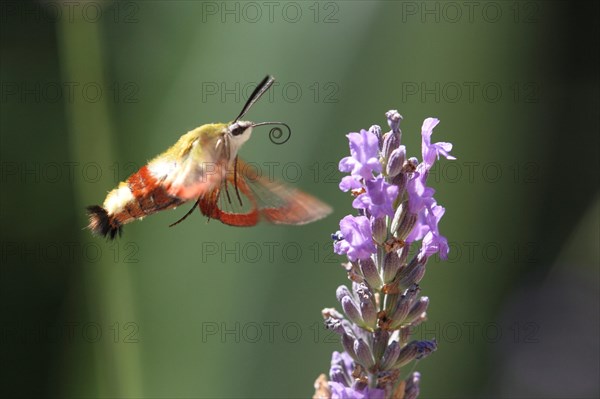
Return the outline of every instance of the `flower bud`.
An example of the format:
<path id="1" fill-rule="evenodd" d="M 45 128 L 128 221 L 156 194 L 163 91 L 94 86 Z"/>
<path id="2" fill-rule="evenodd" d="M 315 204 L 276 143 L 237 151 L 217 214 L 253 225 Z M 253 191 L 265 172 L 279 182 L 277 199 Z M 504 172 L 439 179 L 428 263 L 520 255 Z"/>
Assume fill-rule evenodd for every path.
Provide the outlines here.
<path id="1" fill-rule="evenodd" d="M 385 310 L 387 314 L 391 313 L 394 308 L 399 296 L 398 294 L 387 294 L 384 298 L 385 300 L 383 309 Z"/>
<path id="2" fill-rule="evenodd" d="M 400 173 L 392 177 L 390 183 L 397 186 L 399 189 L 399 197 L 403 197 L 402 196 L 405 190 L 408 177 L 406 173 Z"/>
<path id="3" fill-rule="evenodd" d="M 398 368 L 402 367 L 407 364 L 411 361 L 415 359 L 418 354 L 417 341 L 413 341 L 401 348 L 396 362 L 393 367 Z"/>
<path id="4" fill-rule="evenodd" d="M 429 304 L 429 297 L 422 297 L 414 304 L 406 317 L 405 323 L 410 323 L 414 321 L 425 313 Z"/>
<path id="5" fill-rule="evenodd" d="M 391 110 L 387 112 L 386 113 L 386 117 L 388 120 L 388 124 L 393 133 L 399 134 L 401 133 L 400 130 L 399 125 L 403 118 L 399 113 L 397 110 Z"/>
<path id="6" fill-rule="evenodd" d="M 426 357 L 434 351 L 437 350 L 437 342 L 434 337 L 434 339 L 430 341 L 426 340 L 422 341 L 418 341 L 417 344 L 418 353 L 416 357 L 417 360 L 419 360 Z"/>
<path id="7" fill-rule="evenodd" d="M 418 215 L 410 212 L 409 211 L 408 201 L 404 201 L 396 210 L 394 217 L 391 224 L 391 231 L 394 236 L 395 237 L 401 240 L 405 240 L 411 232 L 415 225 L 417 221 Z"/>
<path id="8" fill-rule="evenodd" d="M 386 240 L 387 236 L 387 229 L 385 217 L 380 217 L 378 218 L 374 218 L 371 223 L 371 227 L 373 235 L 373 239 L 380 244 Z"/>
<path id="9" fill-rule="evenodd" d="M 393 251 L 386 254 L 383 261 L 383 279 L 384 283 L 388 283 L 392 281 L 396 275 L 401 265 L 399 257 L 396 251 Z"/>
<path id="10" fill-rule="evenodd" d="M 392 234 L 396 237 L 398 237 L 397 232 L 405 216 L 408 212 L 408 201 L 404 200 L 396 210 L 390 226 L 390 230 Z"/>
<path id="11" fill-rule="evenodd" d="M 414 320 L 410 322 L 410 326 L 412 327 L 416 327 L 423 323 L 423 322 L 427 321 L 427 314 L 428 313 L 424 312 L 419 316 L 414 319 Z"/>
<path id="12" fill-rule="evenodd" d="M 397 341 L 393 341 L 386 349 L 381 359 L 380 366 L 380 370 L 386 370 L 392 367 L 396 362 L 398 358 L 401 349 L 399 344 Z"/>
<path id="13" fill-rule="evenodd" d="M 408 326 L 404 326 L 400 328 L 398 338 L 399 343 L 403 345 L 405 345 L 412 334 L 412 328 L 409 324 Z"/>
<path id="14" fill-rule="evenodd" d="M 364 322 L 366 327 L 373 329 L 377 322 L 377 313 L 376 306 L 373 294 L 367 285 L 363 284 L 353 284 L 353 289 L 359 302 L 360 311 L 362 319 Z"/>
<path id="15" fill-rule="evenodd" d="M 366 284 L 362 283 L 352 282 L 352 288 L 353 298 L 360 298 L 360 296 L 365 296 L 372 297 L 372 294 L 370 290 L 367 286 Z"/>
<path id="16" fill-rule="evenodd" d="M 400 263 L 403 265 L 405 265 L 410 249 L 410 244 L 406 243 L 402 248 L 397 251 L 399 256 Z"/>
<path id="17" fill-rule="evenodd" d="M 406 150 L 405 146 L 401 145 L 392 151 L 388 160 L 387 159 L 386 172 L 389 177 L 393 177 L 399 174 L 405 162 L 406 156 Z"/>
<path id="18" fill-rule="evenodd" d="M 343 297 L 347 296 L 351 297 L 353 295 L 352 294 L 348 288 L 348 287 L 344 285 L 340 285 L 336 290 L 336 296 L 337 300 L 341 303 Z"/>
<path id="19" fill-rule="evenodd" d="M 367 283 L 372 287 L 376 289 L 380 289 L 383 283 L 379 274 L 376 266 L 374 262 L 371 258 L 365 259 L 359 259 L 359 265 L 363 275 Z"/>
<path id="20" fill-rule="evenodd" d="M 388 318 L 389 322 L 389 328 L 392 329 L 397 328 L 402 322 L 408 313 L 409 313 L 410 307 L 409 301 L 407 300 L 405 295 L 400 296 Z"/>
<path id="21" fill-rule="evenodd" d="M 437 349 L 437 343 L 435 339 L 429 341 L 426 340 L 422 341 L 412 341 L 403 347 L 393 368 L 400 368 L 408 363 L 413 360 L 418 360 L 424 358 Z"/>
<path id="22" fill-rule="evenodd" d="M 343 334 L 342 337 L 341 341 L 345 351 L 356 361 L 358 361 L 358 358 L 354 350 L 355 342 L 354 338 L 347 334 Z"/>
<path id="23" fill-rule="evenodd" d="M 361 315 L 363 320 L 367 327 L 374 329 L 376 325 L 377 321 L 377 312 L 371 301 L 361 301 L 360 306 Z"/>
<path id="24" fill-rule="evenodd" d="M 369 369 L 374 366 L 375 362 L 373 355 L 367 343 L 362 339 L 360 338 L 354 341 L 354 352 L 356 353 L 358 360 L 361 365 L 367 369 Z"/>
<path id="25" fill-rule="evenodd" d="M 344 311 L 348 319 L 354 323 L 358 325 L 363 325 L 363 321 L 357 306 L 350 296 L 344 296 L 341 300 L 341 304 Z"/>
<path id="26" fill-rule="evenodd" d="M 421 260 L 418 259 L 418 256 L 415 256 L 407 266 L 401 270 L 397 277 L 397 283 L 400 289 L 408 287 L 421 281 L 425 273 L 425 263 Z"/>
<path id="27" fill-rule="evenodd" d="M 377 125 L 373 125 L 369 128 L 369 132 L 370 132 L 375 135 L 376 135 L 379 141 L 379 148 L 381 149 L 383 141 L 381 127 Z"/>
<path id="28" fill-rule="evenodd" d="M 414 372 L 406 381 L 403 399 L 416 399 L 419 395 L 420 391 L 419 387 L 420 377 L 421 376 L 419 372 Z"/>
<path id="29" fill-rule="evenodd" d="M 368 300 L 375 306 L 375 299 L 374 294 L 371 288 L 366 283 L 362 282 L 363 283 L 353 283 L 353 290 L 355 297 L 355 298 Z"/>
<path id="30" fill-rule="evenodd" d="M 347 385 L 349 382 L 346 377 L 346 375 L 341 365 L 337 364 L 332 364 L 330 370 L 330 381 L 336 382 L 342 384 Z"/>
<path id="31" fill-rule="evenodd" d="M 420 289 L 417 285 L 413 285 L 408 289 L 406 293 L 399 298 L 393 311 L 388 318 L 391 320 L 390 326 L 392 329 L 398 327 L 403 324 L 411 309 L 413 303 L 415 299 L 420 291 Z"/>
<path id="32" fill-rule="evenodd" d="M 407 290 L 405 294 L 405 295 L 409 300 L 411 304 L 412 304 L 419 294 L 421 290 L 418 284 L 412 284 Z"/>
<path id="33" fill-rule="evenodd" d="M 324 324 L 325 328 L 333 331 L 339 334 L 342 334 L 346 332 L 345 328 L 343 326 L 341 319 L 331 318 L 333 317 L 329 317 L 324 320 Z"/>
<path id="34" fill-rule="evenodd" d="M 374 332 L 373 347 L 373 352 L 376 359 L 381 359 L 382 356 L 388 345 L 389 340 L 390 336 L 390 332 L 386 330 L 378 329 Z"/>
<path id="35" fill-rule="evenodd" d="M 321 312 L 323 317 L 326 319 L 326 318 L 330 317 L 338 319 L 343 319 L 343 315 L 334 308 L 324 308 Z"/>
<path id="36" fill-rule="evenodd" d="M 399 134 L 393 132 L 389 132 L 384 135 L 383 139 L 382 154 L 385 160 L 390 159 L 391 153 L 400 146 L 400 139 Z"/>

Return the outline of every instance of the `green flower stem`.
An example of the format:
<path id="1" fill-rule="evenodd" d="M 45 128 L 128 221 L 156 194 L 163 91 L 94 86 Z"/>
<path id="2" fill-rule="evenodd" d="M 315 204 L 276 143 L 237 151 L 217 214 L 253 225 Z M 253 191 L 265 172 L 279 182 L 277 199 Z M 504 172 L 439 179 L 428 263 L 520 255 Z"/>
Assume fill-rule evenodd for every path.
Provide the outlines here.
<path id="1" fill-rule="evenodd" d="M 102 24 L 82 20 L 82 13 L 75 13 L 72 19 L 61 18 L 57 31 L 63 81 L 77 84 L 80 91 L 84 84 L 94 84 L 103 89 L 103 93 L 95 103 L 80 97 L 66 103 L 72 160 L 82 165 L 93 162 L 105 168 L 114 163 L 114 150 L 108 100 L 110 96 L 108 92 L 109 85 L 105 79 L 104 56 L 102 41 Z M 83 375 L 83 381 L 64 381 L 64 397 L 79 396 L 86 391 L 90 396 L 104 397 L 143 397 L 138 344 L 124 344 L 121 333 L 117 342 L 106 334 L 101 340 L 93 345 L 94 362 L 91 375 Z M 132 295 L 131 279 L 127 264 L 118 263 L 110 256 L 111 248 L 106 248 L 105 255 L 92 264 L 82 264 L 84 278 L 83 285 L 87 296 L 81 299 L 87 303 L 86 319 L 108 329 L 114 326 L 122 331 L 122 324 L 136 321 Z M 105 191 L 95 186 L 93 191 L 76 179 L 73 187 L 77 208 L 81 211 L 80 226 L 86 226 L 84 206 L 97 202 L 99 194 Z M 87 231 L 81 231 L 81 241 L 93 240 Z"/>

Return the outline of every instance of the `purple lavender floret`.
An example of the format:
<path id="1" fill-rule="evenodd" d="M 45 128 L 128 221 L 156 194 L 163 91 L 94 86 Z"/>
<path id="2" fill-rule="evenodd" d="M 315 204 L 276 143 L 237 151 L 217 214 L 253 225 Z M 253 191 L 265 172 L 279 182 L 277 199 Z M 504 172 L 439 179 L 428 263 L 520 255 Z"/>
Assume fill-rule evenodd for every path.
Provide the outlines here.
<path id="1" fill-rule="evenodd" d="M 381 216 L 394 216 L 394 211 L 393 204 L 398 194 L 399 190 L 397 186 L 387 183 L 384 177 L 381 175 L 374 179 L 365 181 L 365 193 L 360 194 L 353 202 L 352 206 L 357 209 L 366 209 L 372 217 L 377 218 Z"/>
<path id="2" fill-rule="evenodd" d="M 448 240 L 440 233 L 439 224 L 446 210 L 434 197 L 436 191 L 427 185 L 427 177 L 435 162 L 442 157 L 453 161 L 451 142 L 430 143 L 433 130 L 440 122 L 435 118 L 428 118 L 423 122 L 421 132 L 422 139 L 421 160 L 408 156 L 408 149 L 401 144 L 402 134 L 400 127 L 402 117 L 395 109 L 385 113 L 390 131 L 383 133 L 377 124 L 367 130 L 348 134 L 350 155 L 339 162 L 340 171 L 350 173 L 340 181 L 339 190 L 353 194 L 352 207 L 358 210 L 358 215 L 347 215 L 340 222 L 340 230 L 333 235 L 335 253 L 346 256 L 348 260 L 343 266 L 352 282 L 351 289 L 344 285 L 338 287 L 336 294 L 344 314 L 332 308 L 324 308 L 325 327 L 340 335 L 344 352 L 333 352 L 329 382 L 324 375 L 318 379 L 319 397 L 332 398 L 383 398 L 399 397 L 414 399 L 418 396 L 421 375 L 414 371 L 404 382 L 400 378 L 402 369 L 410 363 L 425 358 L 437 349 L 436 340 L 408 341 L 415 326 L 425 321 L 429 298 L 420 294 L 419 282 L 424 276 L 428 259 L 435 254 L 445 261 L 449 252 Z"/>
<path id="3" fill-rule="evenodd" d="M 447 239 L 439 233 L 438 224 L 445 212 L 445 208 L 439 205 L 432 199 L 417 216 L 417 221 L 412 231 L 406 239 L 405 242 L 412 242 L 422 240 L 422 244 L 420 254 L 423 256 L 429 257 L 438 252 L 441 259 L 446 260 L 449 250 Z"/>
<path id="4" fill-rule="evenodd" d="M 378 158 L 378 146 L 379 140 L 376 135 L 363 129 L 358 133 L 351 133 L 347 135 L 349 140 L 351 156 L 343 158 L 338 165 L 341 172 L 350 172 L 353 177 L 365 179 L 367 180 L 372 178 L 372 171 L 381 172 L 381 165 Z"/>
<path id="5" fill-rule="evenodd" d="M 434 127 L 438 125 L 440 121 L 435 118 L 428 118 L 423 122 L 422 129 L 422 151 L 423 163 L 428 166 L 427 170 L 430 169 L 436 159 L 439 160 L 440 154 L 450 160 L 454 160 L 457 159 L 449 154 L 453 146 L 451 143 L 441 142 L 431 144 L 431 137 Z"/>
<path id="6" fill-rule="evenodd" d="M 342 238 L 334 243 L 334 251 L 341 255 L 346 254 L 349 260 L 354 261 L 367 258 L 376 251 L 376 246 L 372 239 L 371 225 L 369 219 L 364 216 L 356 216 L 349 215 L 340 220 L 340 233 L 337 238 Z"/>

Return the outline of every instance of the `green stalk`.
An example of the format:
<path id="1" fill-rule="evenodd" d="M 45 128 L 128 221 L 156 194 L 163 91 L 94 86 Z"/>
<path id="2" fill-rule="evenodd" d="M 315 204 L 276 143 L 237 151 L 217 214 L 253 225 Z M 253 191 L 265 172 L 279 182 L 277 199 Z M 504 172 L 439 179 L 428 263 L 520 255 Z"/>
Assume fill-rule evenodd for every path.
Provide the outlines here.
<path id="1" fill-rule="evenodd" d="M 87 306 L 84 323 L 96 323 L 101 327 L 102 337 L 96 342 L 91 343 L 94 362 L 84 366 L 89 375 L 82 375 L 84 381 L 73 381 L 72 376 L 81 373 L 79 362 L 86 361 L 85 355 L 78 354 L 76 363 L 68 366 L 67 381 L 63 382 L 64 391 L 61 396 L 116 397 L 143 397 L 142 387 L 139 348 L 137 343 L 123 343 L 128 331 L 122 326 L 129 322 L 136 323 L 129 269 L 130 265 L 122 263 L 123 243 L 116 243 L 116 248 L 103 241 L 92 237 L 89 231 L 81 230 L 81 242 L 95 242 L 102 250 L 100 258 L 92 263 L 85 260 L 81 263 L 85 296 L 82 300 Z M 108 167 L 115 161 L 112 128 L 109 112 L 110 86 L 106 80 L 102 39 L 102 24 L 82 20 L 82 13 L 74 13 L 72 18 L 61 18 L 57 26 L 57 36 L 63 81 L 73 85 L 75 94 L 72 98 L 65 96 L 71 158 L 81 167 L 94 161 L 100 166 L 104 176 L 108 175 Z M 81 216 L 78 221 L 80 226 L 86 226 L 85 206 L 103 202 L 103 196 L 110 187 L 100 187 L 83 182 L 80 178 L 75 179 L 73 189 L 78 212 Z M 81 89 L 89 82 L 102 88 L 102 94 L 96 102 L 87 100 Z"/>

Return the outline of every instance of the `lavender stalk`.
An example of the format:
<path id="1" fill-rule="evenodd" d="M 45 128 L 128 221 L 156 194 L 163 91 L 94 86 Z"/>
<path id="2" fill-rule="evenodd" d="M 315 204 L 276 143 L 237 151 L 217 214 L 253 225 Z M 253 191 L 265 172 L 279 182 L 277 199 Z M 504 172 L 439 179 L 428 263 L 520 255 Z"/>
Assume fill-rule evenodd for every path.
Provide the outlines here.
<path id="1" fill-rule="evenodd" d="M 340 171 L 350 173 L 340 182 L 340 189 L 355 196 L 352 205 L 358 211 L 358 215 L 347 215 L 340 222 L 340 230 L 332 235 L 335 253 L 347 256 L 348 262 L 343 265 L 352 283 L 350 288 L 344 285 L 337 289 L 336 295 L 344 314 L 330 307 L 322 311 L 326 327 L 340 334 L 344 352 L 333 352 L 329 380 L 323 373 L 315 383 L 315 398 L 417 398 L 421 376 L 417 371 L 403 376 L 403 368 L 413 361 L 426 357 L 437 348 L 436 340 L 426 341 L 410 340 L 412 332 L 417 325 L 425 321 L 429 298 L 420 295 L 419 283 L 425 273 L 428 259 L 436 253 L 446 261 L 449 250 L 446 238 L 439 233 L 438 224 L 445 211 L 433 198 L 434 190 L 426 185 L 428 173 L 440 155 L 451 160 L 455 158 L 449 154 L 453 144 L 442 142 L 431 144 L 431 133 L 440 120 L 428 117 L 422 124 L 422 161 L 407 157 L 407 151 L 401 140 L 400 124 L 402 117 L 396 110 L 390 110 L 386 114 L 390 131 L 382 135 L 380 126 L 348 134 L 351 155 L 342 159 L 339 164 Z"/>

